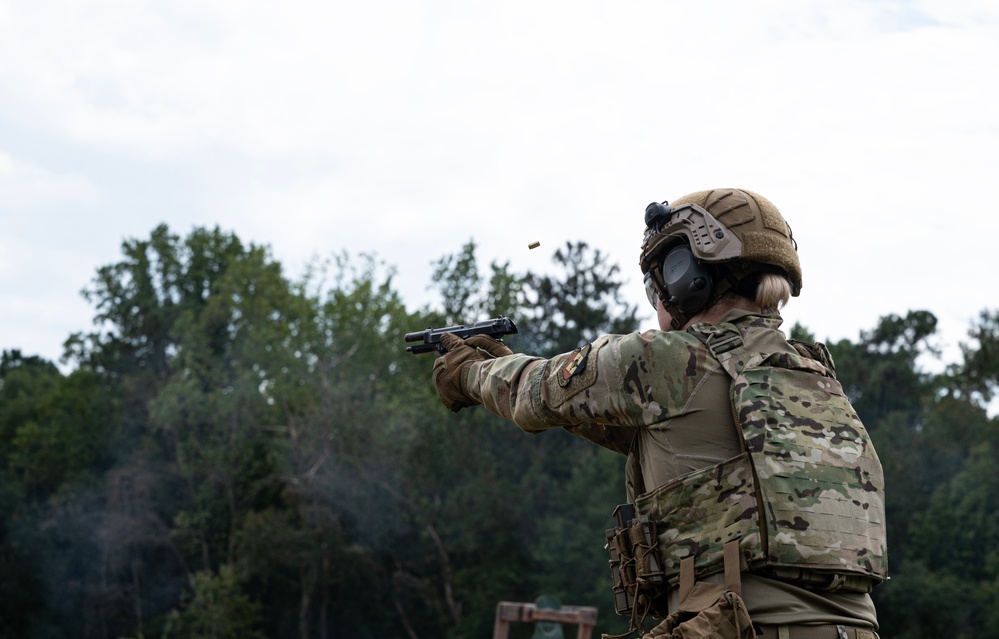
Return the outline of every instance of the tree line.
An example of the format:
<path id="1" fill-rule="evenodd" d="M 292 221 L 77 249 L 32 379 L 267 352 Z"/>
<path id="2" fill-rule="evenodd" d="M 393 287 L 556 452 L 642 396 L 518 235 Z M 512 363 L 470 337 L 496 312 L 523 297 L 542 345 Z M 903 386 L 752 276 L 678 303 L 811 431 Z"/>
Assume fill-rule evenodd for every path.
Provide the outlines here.
<path id="1" fill-rule="evenodd" d="M 637 330 L 637 309 L 623 301 L 621 272 L 599 250 L 571 241 L 554 253 L 551 273 L 517 273 L 501 262 L 480 267 L 473 241 L 435 262 L 432 283 L 439 301 L 410 310 L 393 286 L 393 268 L 373 256 L 341 254 L 313 264 L 301 278 L 291 280 L 268 250 L 216 228 L 197 228 L 183 238 L 161 225 L 146 239 L 126 240 L 119 261 L 100 268 L 83 292 L 94 311 L 93 329 L 67 337 L 64 372 L 43 358 L 10 349 L 0 357 L 0 637 L 100 639 L 490 637 L 497 601 L 532 601 L 542 594 L 599 609 L 599 632 L 623 632 L 627 623 L 613 614 L 603 534 L 615 505 L 624 499 L 623 458 L 557 430 L 533 437 L 480 409 L 451 414 L 440 405 L 430 382 L 431 357 L 404 353 L 403 333 L 508 314 L 522 330 L 507 341 L 514 350 L 549 356 L 578 347 L 604 333 Z M 886 471 L 891 580 L 874 591 L 884 636 L 914 639 L 938 636 L 999 637 L 999 484 L 997 427 L 986 409 L 999 384 L 999 311 L 984 310 L 970 328 L 960 361 L 930 374 L 919 363 L 935 357 L 936 318 L 926 310 L 884 317 L 857 338 L 828 344 L 843 383 L 873 438 Z M 798 339 L 813 339 L 805 326 L 788 329 Z"/>

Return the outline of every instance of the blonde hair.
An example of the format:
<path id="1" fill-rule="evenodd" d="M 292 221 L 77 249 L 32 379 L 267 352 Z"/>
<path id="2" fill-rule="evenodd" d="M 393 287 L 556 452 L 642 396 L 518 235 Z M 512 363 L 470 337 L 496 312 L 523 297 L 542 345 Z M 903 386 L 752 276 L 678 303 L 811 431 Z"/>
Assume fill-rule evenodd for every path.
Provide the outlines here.
<path id="1" fill-rule="evenodd" d="M 789 300 L 791 296 L 791 286 L 786 277 L 782 275 L 768 272 L 761 274 L 759 283 L 756 290 L 755 301 L 760 308 L 767 312 L 773 312 L 784 306 Z"/>

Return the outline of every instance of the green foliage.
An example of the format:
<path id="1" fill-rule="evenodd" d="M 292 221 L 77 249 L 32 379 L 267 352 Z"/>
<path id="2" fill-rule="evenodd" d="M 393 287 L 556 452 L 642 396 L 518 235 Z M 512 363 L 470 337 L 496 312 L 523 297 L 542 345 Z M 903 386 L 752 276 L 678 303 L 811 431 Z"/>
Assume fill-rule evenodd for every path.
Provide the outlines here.
<path id="1" fill-rule="evenodd" d="M 338 255 L 314 263 L 301 281 L 289 281 L 267 251 L 218 229 L 196 229 L 183 238 L 161 225 L 146 239 L 123 242 L 121 261 L 101 268 L 84 293 L 95 309 L 94 329 L 68 338 L 65 351 L 75 370 L 63 375 L 51 362 L 10 350 L 0 357 L 0 609 L 0 637 L 162 638 L 227 637 L 488 637 L 497 601 L 533 601 L 542 593 L 601 610 L 598 632 L 623 633 L 627 622 L 613 615 L 603 534 L 614 506 L 624 500 L 623 457 L 556 430 L 533 437 L 480 409 L 451 414 L 440 404 L 429 381 L 432 358 L 407 355 L 401 337 L 408 331 L 506 314 L 523 332 L 507 340 L 512 348 L 545 356 L 570 350 L 604 333 L 635 331 L 637 309 L 622 301 L 619 268 L 584 243 L 568 243 L 553 254 L 553 273 L 514 273 L 507 262 L 479 270 L 474 241 L 434 263 L 433 284 L 440 302 L 413 313 L 393 288 L 394 270 L 371 256 Z M 885 637 L 999 636 L 999 478 L 992 462 L 999 445 L 995 420 L 986 413 L 999 379 L 999 312 L 985 311 L 971 328 L 962 359 L 941 375 L 926 374 L 920 363 L 935 357 L 936 318 L 925 310 L 885 317 L 858 338 L 830 344 L 840 378 L 875 441 L 887 475 L 891 581 L 875 591 Z M 808 329 L 795 325 L 791 336 L 813 342 Z"/>
<path id="2" fill-rule="evenodd" d="M 529 307 L 525 310 L 529 318 L 530 332 L 526 346 L 530 352 L 548 356 L 572 350 L 589 342 L 606 333 L 625 333 L 635 330 L 637 323 L 637 308 L 624 302 L 621 292 L 622 282 L 616 278 L 620 267 L 608 263 L 605 255 L 583 242 L 567 242 L 565 247 L 557 250 L 553 259 L 559 271 L 557 275 L 528 274 L 525 280 Z"/>
<path id="3" fill-rule="evenodd" d="M 909 555 L 913 558 L 886 589 L 885 602 L 890 615 L 912 636 L 999 637 L 999 616 L 996 612 L 999 565 L 999 471 L 995 464 L 995 434 L 992 439 L 973 446 L 966 464 L 939 485 L 932 495 L 928 507 L 915 513 L 910 522 L 911 548 Z M 915 602 L 916 619 L 910 617 Z M 917 606 L 921 600 L 926 608 Z"/>
<path id="4" fill-rule="evenodd" d="M 30 537 L 20 530 L 25 518 L 21 512 L 24 502 L 23 494 L 17 484 L 6 479 L 0 479 L 0 522 L 0 623 L 0 639 L 20 639 L 24 637 L 42 636 L 46 626 L 45 583 L 37 569 L 38 561 L 34 555 L 36 548 L 30 541 Z M 0 478 L 7 476 L 0 473 Z"/>
<path id="5" fill-rule="evenodd" d="M 996 575 L 995 568 L 999 566 L 999 470 L 995 463 L 995 449 L 992 442 L 985 441 L 974 447 L 964 467 L 936 490 L 931 498 L 930 507 L 914 517 L 911 526 L 914 545 L 946 570 L 971 582 L 991 581 Z"/>
<path id="6" fill-rule="evenodd" d="M 221 566 L 217 574 L 202 571 L 192 576 L 192 594 L 182 596 L 183 610 L 171 613 L 163 633 L 163 638 L 190 639 L 267 639 L 258 628 L 261 616 L 259 604 L 252 601 L 242 590 L 232 566 Z"/>
<path id="7" fill-rule="evenodd" d="M 568 478 L 551 486 L 552 495 L 544 517 L 538 522 L 537 543 L 531 547 L 535 568 L 532 577 L 535 593 L 552 594 L 565 603 L 583 601 L 598 608 L 603 632 L 611 634 L 622 634 L 628 630 L 626 619 L 615 614 L 609 588 L 610 578 L 607 552 L 602 545 L 604 531 L 614 526 L 612 517 L 613 505 L 626 501 L 626 489 L 624 483 L 624 458 L 601 447 L 588 445 L 584 448 L 576 448 Z"/>
<path id="8" fill-rule="evenodd" d="M 462 249 L 460 254 L 444 256 L 436 262 L 432 280 L 441 293 L 444 324 L 449 325 L 456 325 L 466 321 L 465 314 L 482 306 L 481 301 L 478 296 L 481 289 L 481 279 L 475 257 L 475 242 L 470 240 Z"/>
<path id="9" fill-rule="evenodd" d="M 984 406 L 994 398 L 999 387 L 999 310 L 982 310 L 978 320 L 969 330 L 968 334 L 972 341 L 968 344 L 962 345 L 963 363 L 952 368 L 950 384 L 951 389 Z"/>
<path id="10" fill-rule="evenodd" d="M 791 328 L 789 336 L 793 339 L 805 342 L 813 343 L 817 341 L 813 333 L 799 323 L 795 323 Z"/>
<path id="11" fill-rule="evenodd" d="M 904 413 L 910 422 L 916 420 L 924 400 L 933 395 L 929 391 L 933 381 L 931 376 L 920 372 L 915 360 L 923 353 L 935 355 L 935 351 L 929 345 L 929 340 L 935 332 L 937 320 L 931 313 L 924 311 L 910 311 L 904 318 L 896 315 L 883 316 L 873 331 L 861 333 L 860 343 L 855 345 L 846 340 L 828 345 L 836 363 L 838 375 L 844 383 L 844 388 L 861 417 L 876 427 L 876 422 L 892 413 Z"/>
<path id="12" fill-rule="evenodd" d="M 437 290 L 441 298 L 441 310 L 424 309 L 423 319 L 433 319 L 436 324 L 451 326 L 470 323 L 477 319 L 499 316 L 515 316 L 524 311 L 524 287 L 531 277 L 510 272 L 509 262 L 501 264 L 494 262 L 490 264 L 490 273 L 487 287 L 482 286 L 483 278 L 475 256 L 476 244 L 470 240 L 457 255 L 446 255 L 433 263 L 434 268 L 431 287 Z"/>
<path id="13" fill-rule="evenodd" d="M 111 429 L 116 409 L 115 397 L 102 386 L 100 378 L 89 371 L 79 370 L 64 377 L 53 364 L 34 357 L 25 358 L 17 351 L 3 353 L 0 363 L 0 407 L 0 466 L 28 497 L 44 499 L 66 484 L 86 474 L 105 471 L 110 461 L 106 451 L 112 435 Z"/>

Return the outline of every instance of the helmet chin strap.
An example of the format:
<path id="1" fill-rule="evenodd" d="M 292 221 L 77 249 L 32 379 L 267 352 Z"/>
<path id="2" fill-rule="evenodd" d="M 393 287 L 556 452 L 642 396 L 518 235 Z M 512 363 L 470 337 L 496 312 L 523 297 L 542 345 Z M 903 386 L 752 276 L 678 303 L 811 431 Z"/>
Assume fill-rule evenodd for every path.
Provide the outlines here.
<path id="1" fill-rule="evenodd" d="M 670 324 L 670 328 L 675 331 L 678 331 L 683 329 L 696 313 L 686 314 L 679 310 L 679 308 L 674 304 L 667 301 L 663 301 L 664 307 L 669 314 L 671 319 Z"/>

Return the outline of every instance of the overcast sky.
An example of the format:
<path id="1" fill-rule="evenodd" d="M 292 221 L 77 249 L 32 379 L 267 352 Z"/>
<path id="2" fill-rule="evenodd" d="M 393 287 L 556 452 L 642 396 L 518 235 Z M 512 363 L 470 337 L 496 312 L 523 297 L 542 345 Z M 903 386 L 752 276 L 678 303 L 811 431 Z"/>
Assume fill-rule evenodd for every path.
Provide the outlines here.
<path id="1" fill-rule="evenodd" d="M 78 294 L 100 266 L 117 261 L 125 238 L 146 238 L 159 222 L 184 236 L 195 226 L 220 226 L 245 241 L 268 245 L 293 279 L 310 259 L 340 252 L 374 253 L 398 269 L 397 288 L 414 308 L 426 301 L 432 261 L 475 239 L 482 264 L 509 260 L 513 270 L 547 270 L 554 250 L 568 241 L 585 241 L 622 266 L 633 301 L 647 308 L 637 265 L 644 207 L 650 202 L 727 185 L 755 190 L 775 202 L 793 227 L 804 271 L 803 293 L 783 311 L 787 326 L 799 321 L 823 340 L 854 339 L 886 314 L 927 308 L 942 322 L 939 344 L 952 358 L 978 312 L 999 307 L 994 283 L 999 217 L 993 211 L 999 164 L 999 4 L 985 0 L 835 0 L 525 2 L 170 0 L 0 0 L 0 347 L 57 359 L 69 334 L 89 328 L 94 311 Z"/>

